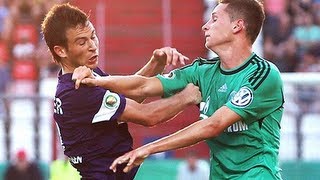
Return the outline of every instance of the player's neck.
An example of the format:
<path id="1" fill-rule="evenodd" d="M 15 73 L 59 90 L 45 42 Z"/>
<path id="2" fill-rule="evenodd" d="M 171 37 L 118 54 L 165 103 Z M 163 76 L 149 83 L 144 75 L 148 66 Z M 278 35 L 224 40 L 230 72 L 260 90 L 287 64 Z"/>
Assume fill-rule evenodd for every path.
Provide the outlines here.
<path id="1" fill-rule="evenodd" d="M 62 74 L 73 73 L 73 72 L 75 68 L 74 68 L 71 66 L 64 64 L 59 64 L 61 65 L 62 73 Z"/>
<path id="2" fill-rule="evenodd" d="M 251 56 L 252 52 L 252 47 L 250 46 L 242 46 L 244 47 L 239 47 L 229 48 L 229 50 L 227 51 L 222 52 L 218 54 L 220 58 L 221 64 L 221 66 L 225 69 L 233 69 L 241 65 Z"/>

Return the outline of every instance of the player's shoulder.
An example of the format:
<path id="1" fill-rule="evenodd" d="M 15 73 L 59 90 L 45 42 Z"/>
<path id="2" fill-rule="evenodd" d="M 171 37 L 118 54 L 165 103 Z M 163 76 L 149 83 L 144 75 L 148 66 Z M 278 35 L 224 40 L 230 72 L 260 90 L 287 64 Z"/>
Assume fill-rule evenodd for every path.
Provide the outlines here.
<path id="1" fill-rule="evenodd" d="M 197 57 L 192 63 L 181 68 L 180 69 L 190 68 L 191 67 L 195 68 L 205 65 L 213 65 L 217 64 L 217 63 L 219 60 L 218 56 L 217 58 L 208 59 L 200 57 Z"/>
<path id="2" fill-rule="evenodd" d="M 74 101 L 74 100 L 79 101 L 83 101 L 89 98 L 86 97 L 99 97 L 100 94 L 104 94 L 106 91 L 106 89 L 96 86 L 92 87 L 84 84 L 81 84 L 79 89 L 75 89 L 75 85 L 74 81 L 70 80 L 71 81 L 60 82 L 58 83 L 56 91 L 56 96 L 65 100 L 69 100 Z"/>
<path id="3" fill-rule="evenodd" d="M 269 60 L 261 57 L 255 54 L 251 59 L 250 62 L 251 66 L 253 71 L 266 71 L 270 73 L 274 73 L 278 74 L 279 72 L 279 70 L 276 65 Z"/>
<path id="4" fill-rule="evenodd" d="M 249 69 L 251 76 L 250 75 L 249 81 L 255 88 L 256 89 L 263 83 L 273 83 L 279 82 L 280 85 L 281 83 L 281 79 L 280 72 L 276 66 L 272 62 L 257 55 L 255 55 L 251 58 L 250 63 L 251 65 Z"/>

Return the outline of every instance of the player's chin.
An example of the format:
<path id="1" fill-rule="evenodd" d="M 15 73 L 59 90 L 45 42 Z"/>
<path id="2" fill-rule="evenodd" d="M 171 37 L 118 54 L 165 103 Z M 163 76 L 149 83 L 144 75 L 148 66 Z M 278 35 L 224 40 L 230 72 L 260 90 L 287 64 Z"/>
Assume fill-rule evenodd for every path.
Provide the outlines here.
<path id="1" fill-rule="evenodd" d="M 89 67 L 87 68 L 94 69 L 98 67 L 98 61 L 94 61 L 96 62 L 89 63 L 85 66 Z"/>
<path id="2" fill-rule="evenodd" d="M 205 46 L 207 49 L 211 49 L 211 45 L 208 41 L 207 43 L 206 41 Z"/>

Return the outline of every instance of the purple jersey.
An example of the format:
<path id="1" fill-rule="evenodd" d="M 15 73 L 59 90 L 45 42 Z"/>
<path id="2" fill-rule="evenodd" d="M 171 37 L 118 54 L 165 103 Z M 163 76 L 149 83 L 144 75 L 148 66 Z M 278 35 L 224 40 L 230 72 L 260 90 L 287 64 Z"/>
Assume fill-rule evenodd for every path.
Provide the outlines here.
<path id="1" fill-rule="evenodd" d="M 130 134 L 126 123 L 118 124 L 117 119 L 124 110 L 126 103 L 125 97 L 100 87 L 91 87 L 83 85 L 77 90 L 74 88 L 75 84 L 72 80 L 72 73 L 61 75 L 60 71 L 54 103 L 54 118 L 57 124 L 64 152 L 69 158 L 72 164 L 80 171 L 81 175 L 85 177 L 87 173 L 96 172 L 100 172 L 113 173 L 108 169 L 114 159 L 128 151 L 132 150 L 132 138 Z M 94 74 L 98 76 L 107 76 L 98 68 L 94 70 Z"/>

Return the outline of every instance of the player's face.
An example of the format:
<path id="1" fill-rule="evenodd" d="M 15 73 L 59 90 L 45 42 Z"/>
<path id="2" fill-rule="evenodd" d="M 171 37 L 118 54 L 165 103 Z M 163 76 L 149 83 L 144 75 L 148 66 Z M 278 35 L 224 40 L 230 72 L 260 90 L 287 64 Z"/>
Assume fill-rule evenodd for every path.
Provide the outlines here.
<path id="1" fill-rule="evenodd" d="M 225 45 L 231 41 L 232 41 L 232 24 L 230 20 L 228 13 L 224 10 L 227 6 L 227 4 L 225 4 L 219 3 L 214 9 L 209 20 L 206 24 L 203 25 L 202 30 L 204 31 L 206 40 L 205 45 L 208 49 L 210 49 L 214 51 L 219 47 L 225 47 L 220 45 Z"/>
<path id="2" fill-rule="evenodd" d="M 89 23 L 85 26 L 78 26 L 75 28 L 68 29 L 66 33 L 66 36 L 68 40 L 68 51 L 66 52 L 67 60 L 69 64 L 73 69 L 84 65 L 92 69 L 96 68 L 98 64 L 99 47 L 99 43 L 98 38 L 96 35 L 95 29 L 91 22 L 87 22 Z"/>

